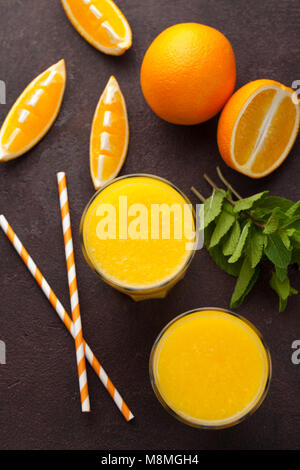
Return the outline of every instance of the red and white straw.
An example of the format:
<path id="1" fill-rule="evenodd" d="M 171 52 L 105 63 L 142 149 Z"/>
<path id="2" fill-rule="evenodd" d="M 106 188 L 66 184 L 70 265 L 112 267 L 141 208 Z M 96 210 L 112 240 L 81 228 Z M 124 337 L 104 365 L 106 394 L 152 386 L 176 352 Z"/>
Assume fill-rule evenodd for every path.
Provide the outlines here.
<path id="1" fill-rule="evenodd" d="M 74 326 L 70 317 L 59 300 L 43 275 L 14 231 L 3 214 L 0 217 L 0 226 L 4 233 L 7 237 L 34 278 L 44 294 L 71 335 L 75 338 Z M 114 385 L 109 378 L 107 374 L 89 346 L 84 340 L 85 357 L 108 392 L 127 422 L 128 422 L 134 418 L 134 416 Z"/>

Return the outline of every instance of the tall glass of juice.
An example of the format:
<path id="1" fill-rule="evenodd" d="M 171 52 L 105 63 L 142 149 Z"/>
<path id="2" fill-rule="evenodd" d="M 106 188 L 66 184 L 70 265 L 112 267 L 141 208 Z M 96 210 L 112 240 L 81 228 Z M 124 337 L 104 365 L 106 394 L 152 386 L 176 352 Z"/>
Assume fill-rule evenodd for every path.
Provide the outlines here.
<path id="1" fill-rule="evenodd" d="M 197 240 L 194 212 L 190 202 L 180 190 L 167 180 L 152 175 L 138 174 L 118 178 L 107 184 L 97 192 L 88 204 L 82 216 L 80 231 L 82 249 L 86 259 L 94 271 L 107 283 L 136 300 L 164 297 L 167 293 L 184 275 L 193 257 Z"/>
<path id="2" fill-rule="evenodd" d="M 246 319 L 227 310 L 216 308 L 202 308 L 182 314 L 169 323 L 161 332 L 155 342 L 150 357 L 150 377 L 153 389 L 159 401 L 173 416 L 184 423 L 198 428 L 217 429 L 232 426 L 242 421 L 259 407 L 267 394 L 271 377 L 271 359 L 269 351 L 259 331 Z"/>

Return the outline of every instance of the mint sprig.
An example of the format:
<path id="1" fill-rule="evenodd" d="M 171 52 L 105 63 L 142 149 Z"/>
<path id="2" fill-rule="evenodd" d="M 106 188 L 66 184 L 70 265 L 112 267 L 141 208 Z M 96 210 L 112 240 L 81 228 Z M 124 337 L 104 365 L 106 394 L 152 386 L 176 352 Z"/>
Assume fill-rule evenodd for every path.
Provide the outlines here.
<path id="1" fill-rule="evenodd" d="M 295 203 L 287 199 L 275 196 L 271 196 L 265 191 L 243 199 L 224 177 L 218 167 L 217 169 L 218 174 L 226 189 L 219 188 L 207 175 L 203 176 L 213 189 L 212 195 L 206 199 L 193 187 L 192 191 L 204 202 L 204 239 L 207 250 L 218 266 L 228 274 L 235 276 L 237 280 L 230 304 L 231 308 L 236 308 L 240 306 L 259 278 L 260 269 L 263 262 L 271 263 L 272 268 L 271 272 L 270 285 L 279 297 L 279 312 L 285 311 L 289 296 L 299 293 L 290 284 L 288 273 L 289 265 L 296 264 L 300 270 L 300 201 Z"/>

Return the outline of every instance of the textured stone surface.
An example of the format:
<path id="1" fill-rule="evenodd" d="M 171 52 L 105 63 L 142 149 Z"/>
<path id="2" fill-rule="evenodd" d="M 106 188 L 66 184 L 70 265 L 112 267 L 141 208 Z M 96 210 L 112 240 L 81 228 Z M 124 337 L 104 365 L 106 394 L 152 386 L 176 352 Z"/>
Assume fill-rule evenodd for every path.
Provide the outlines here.
<path id="1" fill-rule="evenodd" d="M 238 427 L 218 432 L 205 432 L 186 427 L 169 416 L 160 405 L 152 392 L 148 376 L 148 357 L 154 339 L 163 326 L 176 315 L 199 306 L 228 306 L 234 280 L 219 270 L 205 251 L 197 253 L 186 278 L 164 299 L 135 304 L 97 279 L 84 260 L 79 246 L 78 229 L 81 214 L 93 191 L 88 165 L 88 150 L 91 119 L 100 94 L 111 74 L 116 76 L 127 100 L 131 131 L 129 154 L 121 174 L 137 172 L 155 173 L 174 182 L 196 202 L 189 190 L 192 183 L 208 195 L 209 190 L 202 178 L 204 170 L 214 177 L 216 164 L 220 164 L 225 174 L 245 196 L 267 188 L 275 194 L 298 200 L 300 195 L 299 139 L 284 166 L 264 180 L 253 181 L 225 167 L 218 154 L 216 142 L 216 118 L 200 126 L 186 128 L 169 125 L 156 118 L 144 102 L 139 85 L 139 70 L 143 54 L 153 38 L 166 27 L 179 22 L 194 21 L 214 26 L 227 35 L 236 53 L 238 73 L 237 87 L 256 78 L 272 78 L 289 85 L 299 77 L 299 32 L 300 10 L 297 0 L 268 1 L 200 0 L 118 0 L 132 27 L 134 36 L 133 48 L 121 57 L 108 57 L 95 50 L 78 35 L 67 19 L 58 0 L 4 0 L 0 2 L 1 42 L 0 78 L 7 84 L 7 105 L 0 105 L 0 119 L 4 118 L 15 99 L 32 78 L 62 57 L 66 59 L 68 76 L 67 88 L 61 113 L 47 136 L 26 156 L 0 167 L 0 212 L 5 214 L 68 310 L 69 303 L 55 173 L 60 170 L 67 171 L 83 320 L 85 336 L 136 415 L 134 423 L 126 424 L 92 370 L 88 370 L 92 412 L 89 416 L 81 414 L 73 342 L 6 239 L 0 233 L 0 339 L 7 343 L 7 365 L 0 365 L 0 448 L 57 449 L 208 449 L 299 448 L 300 416 L 300 366 L 291 365 L 291 341 L 300 337 L 299 296 L 293 296 L 284 315 L 277 312 L 277 299 L 268 286 L 267 268 L 245 305 L 238 310 L 261 330 L 271 350 L 274 369 L 270 393 L 258 412 Z M 300 274 L 292 272 L 292 284 L 300 289 Z"/>

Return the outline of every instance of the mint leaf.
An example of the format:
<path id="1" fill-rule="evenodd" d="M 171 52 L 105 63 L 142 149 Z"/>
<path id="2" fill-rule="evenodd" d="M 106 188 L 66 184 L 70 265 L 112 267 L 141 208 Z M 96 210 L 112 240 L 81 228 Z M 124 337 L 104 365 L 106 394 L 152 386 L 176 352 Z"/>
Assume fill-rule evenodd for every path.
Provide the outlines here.
<path id="1" fill-rule="evenodd" d="M 273 233 L 278 229 L 279 225 L 279 221 L 276 215 L 276 208 L 271 214 L 265 226 L 264 230 L 264 234 L 269 234 Z"/>
<path id="2" fill-rule="evenodd" d="M 292 237 L 296 231 L 296 229 L 294 228 L 289 228 L 285 229 L 285 232 L 288 237 Z"/>
<path id="3" fill-rule="evenodd" d="M 271 286 L 283 300 L 287 299 L 290 293 L 290 282 L 287 276 L 282 282 L 274 271 L 270 280 L 270 284 Z"/>
<path id="4" fill-rule="evenodd" d="M 288 235 L 285 231 L 280 231 L 279 234 L 283 242 L 287 249 L 290 249 L 291 244 L 290 239 Z"/>
<path id="5" fill-rule="evenodd" d="M 276 266 L 275 267 L 276 274 L 279 280 L 279 281 L 283 282 L 287 277 L 288 273 L 287 268 L 280 268 Z"/>
<path id="6" fill-rule="evenodd" d="M 210 255 L 218 266 L 224 271 L 228 274 L 237 277 L 239 274 L 241 266 L 241 264 L 240 260 L 235 263 L 229 263 L 227 259 L 223 254 L 222 250 L 219 245 L 216 246 L 208 250 Z"/>
<path id="7" fill-rule="evenodd" d="M 270 213 L 275 209 L 273 208 L 278 208 L 282 210 L 283 212 L 287 212 L 293 205 L 294 203 L 291 201 L 287 199 L 281 197 L 275 196 L 270 196 L 268 195 L 256 203 L 255 208 L 255 212 L 262 211 L 265 215 Z"/>
<path id="8" fill-rule="evenodd" d="M 267 245 L 264 249 L 264 252 L 269 260 L 275 265 L 280 268 L 287 268 L 287 267 L 291 260 L 291 251 L 287 249 L 281 238 L 277 232 L 272 234 L 268 235 L 268 240 Z"/>
<path id="9" fill-rule="evenodd" d="M 236 308 L 240 307 L 244 301 L 246 297 L 250 292 L 254 286 L 257 281 L 259 277 L 260 270 L 258 266 L 257 268 L 256 266 L 254 274 L 252 277 L 250 282 L 249 283 L 247 288 L 244 293 L 240 298 L 240 299 L 234 302 L 232 302 L 230 306 L 235 309 Z"/>
<path id="10" fill-rule="evenodd" d="M 292 228 L 296 229 L 299 227 L 300 215 L 295 215 L 292 217 L 287 216 L 287 212 L 285 215 L 284 213 L 284 220 L 282 216 L 282 219 L 280 225 L 281 228 L 283 229 Z"/>
<path id="11" fill-rule="evenodd" d="M 242 199 L 236 202 L 234 208 L 234 212 L 239 213 L 237 212 L 248 210 L 253 206 L 255 202 L 256 202 L 268 193 L 268 191 L 264 191 L 264 192 L 259 193 L 247 198 Z"/>
<path id="12" fill-rule="evenodd" d="M 290 223 L 286 225 L 288 225 L 288 227 L 285 227 L 289 230 L 292 229 L 296 232 L 297 230 L 300 234 L 300 221 L 298 217 L 295 217 L 296 220 L 292 220 L 292 222 L 290 218 Z"/>
<path id="13" fill-rule="evenodd" d="M 300 244 L 300 231 L 298 230 L 297 230 L 293 233 L 292 237 L 295 241 L 296 242 Z"/>
<path id="14" fill-rule="evenodd" d="M 211 248 L 218 244 L 223 237 L 230 229 L 235 221 L 235 217 L 226 210 L 223 210 L 217 221 L 216 226 L 212 235 L 210 242 L 210 248 Z"/>
<path id="15" fill-rule="evenodd" d="M 221 245 L 219 244 L 212 248 L 209 248 L 210 244 L 211 237 L 214 230 L 214 224 L 212 224 L 205 229 L 205 233 L 204 237 L 205 241 L 205 245 L 210 255 L 216 264 L 225 272 L 230 275 L 237 277 L 240 271 L 241 263 L 239 262 L 233 264 L 229 264 L 227 259 L 222 252 Z"/>
<path id="16" fill-rule="evenodd" d="M 246 241 L 251 223 L 252 222 L 248 221 L 243 228 L 239 239 L 236 247 L 232 255 L 229 259 L 228 262 L 230 263 L 234 263 L 241 257 Z"/>
<path id="17" fill-rule="evenodd" d="M 298 201 L 289 208 L 286 213 L 288 217 L 292 217 L 296 215 L 300 215 L 300 201 Z"/>
<path id="18" fill-rule="evenodd" d="M 226 199 L 225 198 L 223 206 L 224 210 L 225 210 L 230 213 L 230 214 L 235 215 L 234 210 L 234 206 Z M 232 199 L 232 196 L 228 190 L 226 193 L 226 197 L 230 197 L 228 198 Z"/>
<path id="19" fill-rule="evenodd" d="M 248 254 L 251 264 L 252 268 L 255 268 L 257 266 L 261 259 L 263 254 L 263 250 L 266 237 L 261 231 L 260 229 L 256 228 L 255 228 L 254 232 L 250 238 L 250 240 L 248 246 Z"/>
<path id="20" fill-rule="evenodd" d="M 250 261 L 247 256 L 245 257 L 237 280 L 233 294 L 231 299 L 230 306 L 232 308 L 237 308 L 243 301 L 246 296 L 252 288 L 258 277 L 259 273 L 258 268 L 252 268 Z"/>
<path id="21" fill-rule="evenodd" d="M 205 201 L 204 206 L 204 228 L 206 228 L 220 213 L 222 209 L 222 205 L 225 197 L 225 191 L 221 190 L 214 190 L 212 196 Z"/>
<path id="22" fill-rule="evenodd" d="M 236 220 L 231 231 L 229 236 L 223 246 L 223 255 L 228 256 L 232 255 L 235 249 L 237 244 L 240 237 L 241 231 L 239 222 Z"/>
<path id="23" fill-rule="evenodd" d="M 290 282 L 288 277 L 287 277 L 282 281 L 278 278 L 277 273 L 273 272 L 270 281 L 270 285 L 274 291 L 278 294 L 279 298 L 279 310 L 280 312 L 284 311 L 287 305 L 287 300 L 289 296 L 293 295 L 298 293 L 295 289 L 291 287 Z"/>

